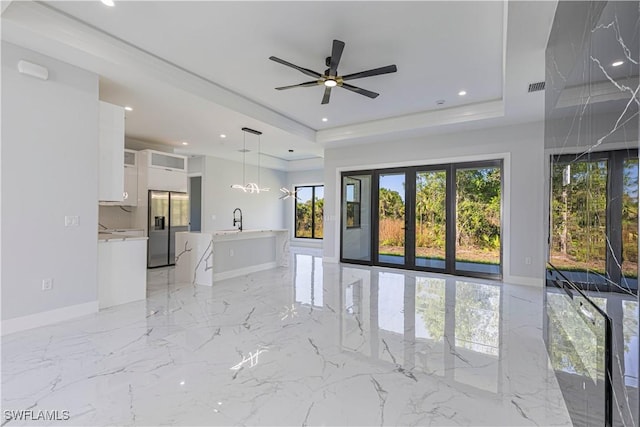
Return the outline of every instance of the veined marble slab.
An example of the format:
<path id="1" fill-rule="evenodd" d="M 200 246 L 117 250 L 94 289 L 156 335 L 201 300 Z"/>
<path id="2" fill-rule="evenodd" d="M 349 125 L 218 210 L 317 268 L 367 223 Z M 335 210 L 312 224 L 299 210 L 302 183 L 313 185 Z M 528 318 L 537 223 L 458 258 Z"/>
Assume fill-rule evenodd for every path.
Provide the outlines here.
<path id="1" fill-rule="evenodd" d="M 272 268 L 288 265 L 289 239 L 288 230 L 274 229 L 272 230 L 224 230 L 209 232 L 182 232 L 176 233 L 176 280 L 199 285 L 212 286 L 213 282 Z"/>
<path id="2" fill-rule="evenodd" d="M 340 426 L 571 426 L 571 422 L 542 341 L 542 289 L 433 274 L 324 264 L 319 256 L 293 252 L 290 268 L 268 270 L 227 280 L 212 287 L 197 287 L 174 280 L 172 268 L 149 271 L 148 300 L 113 307 L 80 319 L 2 337 L 2 410 L 69 411 L 70 419 L 63 425 L 86 426 L 111 425 L 253 425 L 268 426 L 317 425 Z M 6 426 L 52 424 L 13 420 Z"/>

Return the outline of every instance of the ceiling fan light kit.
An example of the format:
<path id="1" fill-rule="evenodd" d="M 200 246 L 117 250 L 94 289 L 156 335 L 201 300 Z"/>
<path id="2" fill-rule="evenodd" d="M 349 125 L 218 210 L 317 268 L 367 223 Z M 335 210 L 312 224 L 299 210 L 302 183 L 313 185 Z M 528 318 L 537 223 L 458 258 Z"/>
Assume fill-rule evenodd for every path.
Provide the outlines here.
<path id="1" fill-rule="evenodd" d="M 345 45 L 345 43 L 339 40 L 333 40 L 331 56 L 326 58 L 325 63 L 329 68 L 325 70 L 324 74 L 305 68 L 296 65 L 271 55 L 269 59 L 273 61 L 297 70 L 308 76 L 315 78 L 315 80 L 298 84 L 280 87 L 275 90 L 283 90 L 302 87 L 324 86 L 325 90 L 321 104 L 328 104 L 330 99 L 331 91 L 332 87 L 340 87 L 373 99 L 380 95 L 379 94 L 368 90 L 345 83 L 345 81 L 385 74 L 397 72 L 397 68 L 395 64 L 346 75 L 342 76 L 338 75 L 338 68 Z"/>

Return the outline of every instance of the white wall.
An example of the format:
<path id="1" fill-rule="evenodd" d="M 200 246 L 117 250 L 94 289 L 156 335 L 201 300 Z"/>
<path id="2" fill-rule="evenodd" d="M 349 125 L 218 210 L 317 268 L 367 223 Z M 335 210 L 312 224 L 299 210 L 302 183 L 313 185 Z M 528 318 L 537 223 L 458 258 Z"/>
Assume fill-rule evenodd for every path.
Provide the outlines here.
<path id="1" fill-rule="evenodd" d="M 271 191 L 258 194 L 244 193 L 240 190 L 230 188 L 234 184 L 242 184 L 242 163 L 208 156 L 204 160 L 203 187 L 203 207 L 202 230 L 207 231 L 229 229 L 233 228 L 233 212 L 235 208 L 240 208 L 243 213 L 243 229 L 285 229 L 284 214 L 285 203 L 278 199 L 282 193 L 278 190 L 286 184 L 286 173 L 262 167 L 260 181 L 262 187 L 269 187 Z M 258 169 L 254 166 L 246 165 L 246 182 L 258 182 Z"/>
<path id="2" fill-rule="evenodd" d="M 57 310 L 54 314 L 42 317 L 50 322 L 60 318 L 60 310 L 72 307 L 97 305 L 97 238 L 96 233 L 98 217 L 98 76 L 83 70 L 11 44 L 2 42 L 2 142 L 1 175 L 2 223 L 1 250 L 2 258 L 1 287 L 3 332 L 11 319 Z M 45 81 L 17 73 L 17 63 L 21 58 L 49 68 L 49 79 Z M 65 227 L 65 215 L 79 216 L 79 227 Z M 42 281 L 46 278 L 53 278 L 53 290 L 42 291 Z"/>
<path id="3" fill-rule="evenodd" d="M 193 157 L 189 157 L 188 162 L 188 173 L 190 174 L 194 174 L 203 173 L 204 169 L 204 161 L 205 157 L 203 156 L 195 156 Z"/>
<path id="4" fill-rule="evenodd" d="M 294 186 L 313 185 L 320 185 L 324 184 L 324 172 L 321 168 L 316 170 L 296 171 L 288 172 L 286 176 L 286 187 L 290 190 L 294 190 Z M 322 240 L 308 239 L 295 239 L 294 209 L 295 203 L 295 198 L 289 198 L 282 201 L 284 208 L 284 223 L 286 228 L 289 229 L 289 235 L 295 245 L 322 247 Z M 278 195 L 282 196 L 283 192 Z"/>
<path id="5" fill-rule="evenodd" d="M 425 164 L 432 164 L 498 158 L 504 158 L 505 203 L 503 215 L 504 226 L 503 233 L 504 280 L 508 282 L 541 285 L 545 264 L 543 246 L 547 234 L 543 228 L 544 142 L 544 122 L 532 123 L 441 135 L 434 135 L 408 140 L 393 140 L 383 143 L 326 149 L 325 154 L 325 225 L 324 254 L 325 260 L 336 261 L 339 257 L 339 184 L 341 171 Z M 531 257 L 531 264 L 525 264 L 525 257 Z"/>

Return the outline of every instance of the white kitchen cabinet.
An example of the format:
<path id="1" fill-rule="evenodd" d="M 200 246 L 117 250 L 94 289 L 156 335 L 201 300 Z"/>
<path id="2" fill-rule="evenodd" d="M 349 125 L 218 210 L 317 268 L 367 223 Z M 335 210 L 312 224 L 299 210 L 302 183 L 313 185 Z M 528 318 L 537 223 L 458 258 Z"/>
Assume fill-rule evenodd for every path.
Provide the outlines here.
<path id="1" fill-rule="evenodd" d="M 138 206 L 138 174 L 137 153 L 132 150 L 124 150 L 124 199 L 122 204 L 128 206 Z"/>
<path id="2" fill-rule="evenodd" d="M 124 166 L 123 161 L 125 128 L 124 119 L 124 108 L 119 106 L 100 101 L 99 138 L 99 201 L 107 201 L 120 202 L 123 200 L 124 188 Z"/>
<path id="3" fill-rule="evenodd" d="M 135 237 L 124 239 L 101 239 L 98 243 L 98 294 L 99 308 L 102 309 L 117 305 L 145 299 L 146 295 L 146 265 L 147 237 Z"/>
<path id="4" fill-rule="evenodd" d="M 137 152 L 132 150 L 125 149 L 124 152 L 123 174 L 124 184 L 124 190 L 122 198 L 122 201 L 112 202 L 100 202 L 101 205 L 114 206 L 138 206 L 138 171 Z"/>
<path id="5" fill-rule="evenodd" d="M 143 160 L 146 167 L 147 190 L 174 191 L 183 192 L 187 192 L 187 185 L 188 180 L 187 175 L 187 157 L 178 155 L 150 150 L 144 150 L 139 152 L 139 164 L 142 165 Z"/>
<path id="6" fill-rule="evenodd" d="M 187 192 L 187 173 L 166 169 L 148 168 L 148 186 L 149 190 L 172 191 L 183 192 Z"/>
<path id="7" fill-rule="evenodd" d="M 148 161 L 148 166 L 151 168 L 157 168 L 167 170 L 171 170 L 181 172 L 187 172 L 187 158 L 184 156 L 167 153 L 148 150 L 149 154 Z"/>

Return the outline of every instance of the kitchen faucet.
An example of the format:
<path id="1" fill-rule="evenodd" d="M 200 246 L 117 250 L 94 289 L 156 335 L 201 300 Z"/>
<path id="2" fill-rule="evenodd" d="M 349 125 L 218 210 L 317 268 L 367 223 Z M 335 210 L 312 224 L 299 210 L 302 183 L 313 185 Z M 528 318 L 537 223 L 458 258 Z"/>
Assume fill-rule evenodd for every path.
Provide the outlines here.
<path id="1" fill-rule="evenodd" d="M 239 225 L 238 230 L 241 231 L 242 231 L 242 212 L 240 208 L 236 208 L 233 212 L 233 227 L 236 227 L 236 225 Z M 239 220 L 236 216 L 236 211 L 238 211 L 240 215 Z"/>

